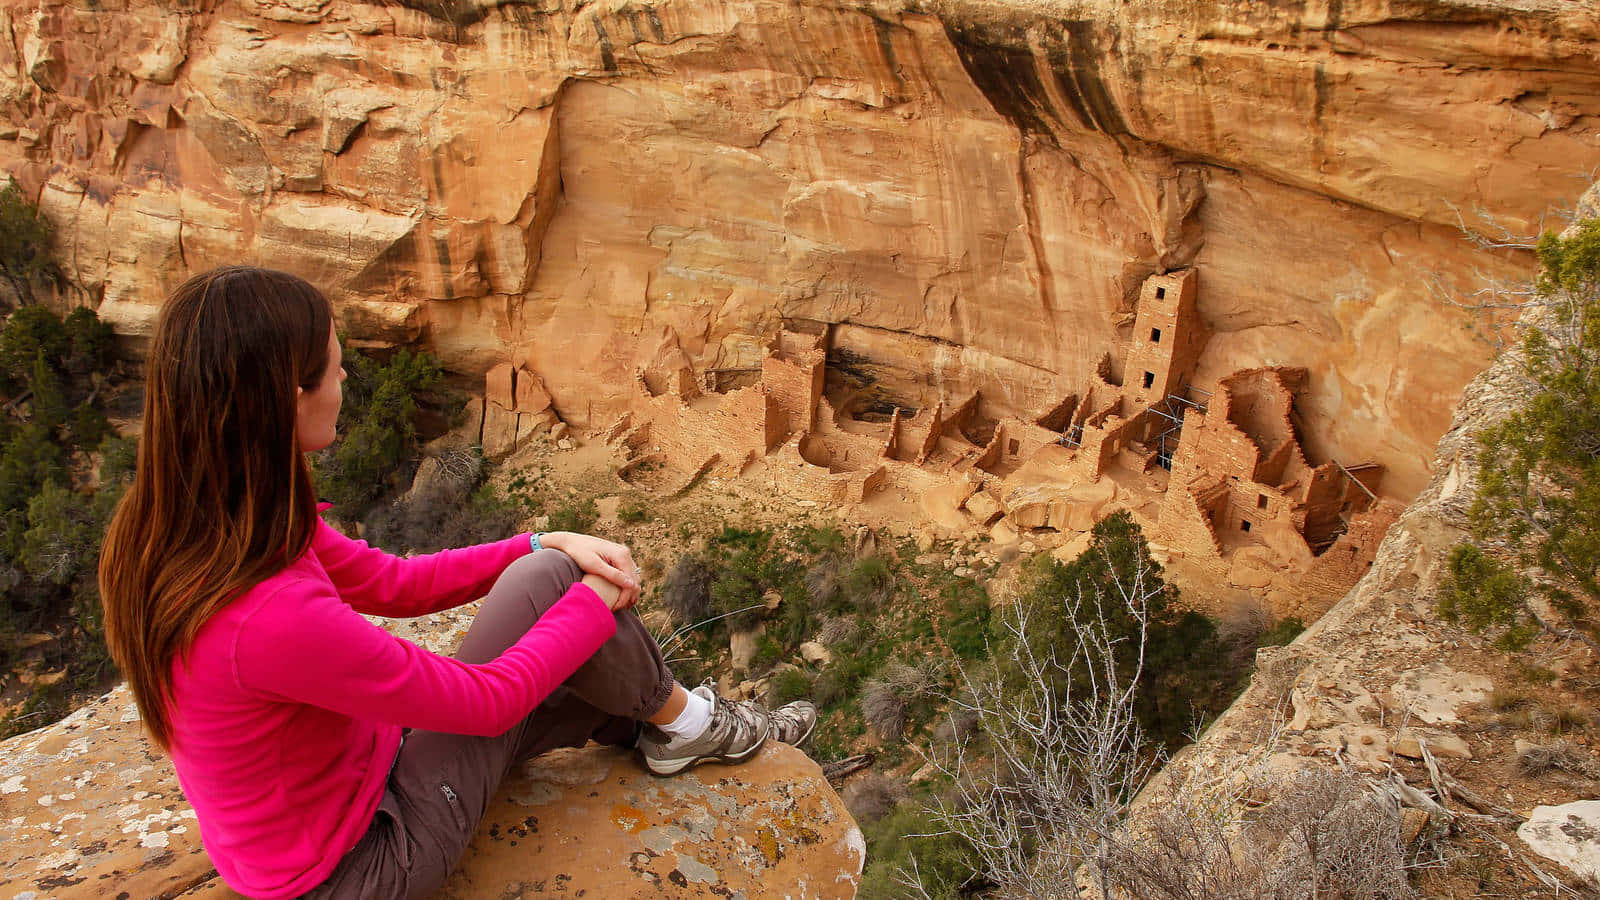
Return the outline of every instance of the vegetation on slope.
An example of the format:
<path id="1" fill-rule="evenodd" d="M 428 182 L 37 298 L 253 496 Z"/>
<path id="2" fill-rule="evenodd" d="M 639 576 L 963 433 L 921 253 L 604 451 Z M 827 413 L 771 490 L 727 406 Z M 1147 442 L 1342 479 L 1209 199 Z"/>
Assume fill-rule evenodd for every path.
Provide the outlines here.
<path id="1" fill-rule="evenodd" d="M 904 896 L 903 878 L 913 867 L 932 896 L 959 896 L 994 883 L 975 845 L 942 823 L 938 811 L 951 805 L 960 773 L 928 764 L 953 748 L 965 747 L 968 761 L 992 760 L 996 745 L 983 739 L 974 691 L 979 683 L 999 685 L 1002 706 L 1040 686 L 1063 703 L 1095 675 L 1088 658 L 1067 658 L 1041 674 L 1017 666 L 1021 646 L 1040 656 L 1070 645 L 1069 634 L 1090 621 L 1114 650 L 1114 671 L 1130 685 L 1134 723 L 1141 737 L 1133 757 L 1147 764 L 1230 703 L 1250 670 L 1254 650 L 1264 638 L 1288 640 L 1297 628 L 1221 630 L 1215 621 L 1180 606 L 1177 589 L 1165 582 L 1132 518 L 1123 512 L 1096 526 L 1090 549 L 1071 562 L 1042 554 L 1023 562 L 1020 596 L 997 615 L 980 580 L 987 572 L 944 568 L 940 552 L 921 554 L 909 543 L 890 548 L 871 537 L 853 543 L 835 528 L 724 526 L 678 556 L 652 603 L 668 610 L 680 633 L 671 646 L 674 670 L 685 682 L 729 672 L 728 647 L 736 631 L 755 644 L 755 655 L 743 677 L 764 688 L 769 705 L 810 697 L 822 712 L 811 755 L 826 765 L 867 753 L 874 757 L 872 772 L 851 783 L 844 793 L 868 840 L 869 862 L 860 893 L 865 898 Z M 1115 602 L 1115 592 L 1134 568 L 1150 593 L 1137 617 Z M 801 644 L 814 641 L 825 646 L 829 658 L 810 661 Z M 1088 602 L 1069 609 L 1065 597 L 1085 597 Z M 1020 631 L 1011 614 L 1028 623 Z"/>
<path id="2" fill-rule="evenodd" d="M 1521 367 L 1530 392 L 1524 406 L 1479 435 L 1480 484 L 1469 514 L 1475 540 L 1457 545 L 1449 559 L 1449 576 L 1440 587 L 1440 614 L 1492 635 L 1502 649 L 1522 649 L 1540 635 L 1579 639 L 1600 650 L 1600 624 L 1594 616 L 1600 595 L 1600 431 L 1600 218 L 1580 223 L 1570 238 L 1546 234 L 1536 248 L 1542 269 L 1533 289 L 1544 314 L 1523 336 Z"/>
<path id="3" fill-rule="evenodd" d="M 46 725 L 69 712 L 78 698 L 101 689 L 115 674 L 104 643 L 96 575 L 99 547 L 105 525 L 131 474 L 135 442 L 116 436 L 105 416 L 107 402 L 124 386 L 114 367 L 112 333 L 91 309 L 77 308 L 64 317 L 42 306 L 23 306 L 10 314 L 0 335 L 0 395 L 6 399 L 0 421 L 0 646 L 7 702 L 15 705 L 0 724 L 0 738 Z M 5 215 L 5 192 L 0 192 L 0 217 Z"/>

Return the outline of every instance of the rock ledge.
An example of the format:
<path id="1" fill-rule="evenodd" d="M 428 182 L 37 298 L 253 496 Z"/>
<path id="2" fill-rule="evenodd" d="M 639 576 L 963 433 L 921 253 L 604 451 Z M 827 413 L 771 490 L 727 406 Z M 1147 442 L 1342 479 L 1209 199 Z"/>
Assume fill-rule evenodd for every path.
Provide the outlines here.
<path id="1" fill-rule="evenodd" d="M 705 766 L 674 778 L 651 777 L 625 751 L 598 747 L 559 751 L 529 762 L 501 788 L 461 866 L 438 896 L 455 900 L 554 895 L 605 897 L 738 897 L 853 898 L 866 856 L 862 835 L 815 763 L 789 746 L 770 742 L 756 758 L 739 767 Z M 129 692 L 121 686 L 52 726 L 6 741 L 0 761 L 0 895 L 17 898 L 230 896 L 201 847 L 194 812 L 183 798 L 168 759 L 153 752 L 141 734 Z"/>

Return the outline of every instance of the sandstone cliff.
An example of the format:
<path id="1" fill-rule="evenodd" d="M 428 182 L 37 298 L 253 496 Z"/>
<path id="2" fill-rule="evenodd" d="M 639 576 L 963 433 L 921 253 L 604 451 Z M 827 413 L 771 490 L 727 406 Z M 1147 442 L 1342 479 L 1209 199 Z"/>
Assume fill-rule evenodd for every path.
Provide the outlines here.
<path id="1" fill-rule="evenodd" d="M 1583 644 L 1543 641 L 1530 653 L 1513 656 L 1497 651 L 1484 638 L 1442 622 L 1434 608 L 1450 550 L 1469 534 L 1468 513 L 1478 487 L 1477 432 L 1502 420 L 1526 398 L 1528 385 L 1518 353 L 1507 353 L 1467 385 L 1449 430 L 1439 442 L 1431 481 L 1386 535 L 1368 575 L 1292 645 L 1259 651 L 1257 671 L 1244 695 L 1162 773 L 1157 786 L 1192 773 L 1228 770 L 1246 756 L 1266 754 L 1268 768 L 1334 767 L 1381 778 L 1396 772 L 1422 785 L 1429 781 L 1420 746 L 1431 746 L 1446 779 L 1446 804 L 1477 819 L 1468 825 L 1480 853 L 1497 838 L 1482 839 L 1498 825 L 1500 846 L 1487 852 L 1524 878 L 1531 874 L 1529 849 L 1546 857 L 1536 865 L 1562 864 L 1591 889 L 1600 889 L 1600 831 L 1596 831 L 1595 768 L 1582 778 L 1531 771 L 1521 760 L 1531 747 L 1564 744 L 1583 765 L 1593 765 L 1596 753 L 1586 731 L 1596 719 L 1594 680 L 1599 659 Z M 1600 216 L 1600 188 L 1592 188 L 1577 206 L 1581 218 Z M 1565 715 L 1577 721 L 1574 738 L 1564 738 L 1550 717 Z"/>
<path id="2" fill-rule="evenodd" d="M 833 322 L 836 348 L 887 402 L 914 408 L 980 391 L 993 415 L 1039 416 L 1123 344 L 1143 277 L 1188 264 L 1203 272 L 1200 312 L 1213 336 L 1196 376 L 1203 387 L 1240 368 L 1304 365 L 1311 375 L 1297 409 L 1317 458 L 1383 464 L 1394 497 L 1417 492 L 1461 386 L 1487 362 L 1487 350 L 1429 287 L 1460 272 L 1524 273 L 1526 260 L 1480 253 L 1457 229 L 1536 229 L 1548 198 L 1571 195 L 1574 177 L 1600 162 L 1600 15 L 1591 5 L 1550 0 L 1330 0 L 1288 5 L 1243 2 L 793 3 L 765 1 L 558 4 L 485 0 L 241 0 L 175 3 L 15 1 L 0 8 L 0 159 L 56 222 L 67 296 L 93 303 L 126 334 L 142 333 L 163 293 L 192 270 L 243 259 L 303 272 L 333 293 L 347 331 L 364 342 L 425 341 L 456 370 L 475 375 L 504 360 L 540 374 L 563 420 L 602 427 L 621 411 L 633 369 L 666 345 L 703 368 L 750 368 L 784 321 Z"/>

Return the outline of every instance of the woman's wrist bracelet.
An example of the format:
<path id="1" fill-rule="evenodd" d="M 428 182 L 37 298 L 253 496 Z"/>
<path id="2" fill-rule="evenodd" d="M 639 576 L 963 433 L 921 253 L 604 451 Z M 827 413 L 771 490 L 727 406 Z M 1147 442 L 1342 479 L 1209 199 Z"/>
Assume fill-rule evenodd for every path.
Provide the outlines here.
<path id="1" fill-rule="evenodd" d="M 532 551 L 537 552 L 545 548 L 541 542 L 541 536 L 548 533 L 537 532 L 530 535 L 530 543 Z"/>

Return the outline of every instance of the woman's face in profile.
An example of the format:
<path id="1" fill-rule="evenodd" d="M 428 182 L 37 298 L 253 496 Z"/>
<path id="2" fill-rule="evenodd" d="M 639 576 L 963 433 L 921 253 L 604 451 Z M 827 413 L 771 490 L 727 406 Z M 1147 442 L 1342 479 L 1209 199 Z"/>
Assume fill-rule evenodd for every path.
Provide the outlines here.
<path id="1" fill-rule="evenodd" d="M 313 388 L 297 388 L 297 428 L 299 448 L 302 452 L 311 452 L 325 448 L 335 440 L 337 421 L 342 402 L 342 383 L 346 375 L 342 367 L 342 352 L 331 324 L 329 333 L 328 364 L 319 383 Z"/>

